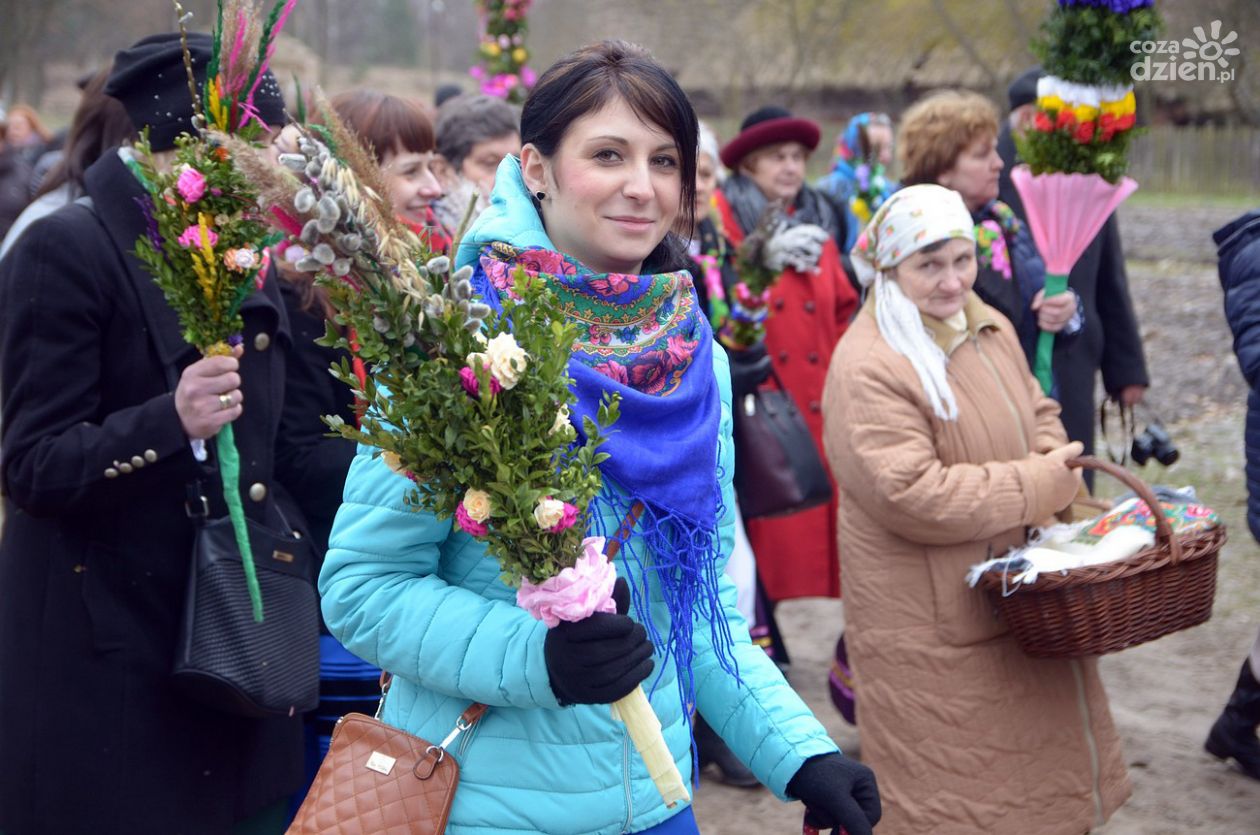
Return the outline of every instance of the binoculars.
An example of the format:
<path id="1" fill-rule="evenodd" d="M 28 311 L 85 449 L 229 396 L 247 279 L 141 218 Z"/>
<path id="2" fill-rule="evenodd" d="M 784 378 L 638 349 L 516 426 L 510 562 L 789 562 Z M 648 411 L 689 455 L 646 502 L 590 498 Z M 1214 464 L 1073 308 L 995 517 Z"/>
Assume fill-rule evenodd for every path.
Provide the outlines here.
<path id="1" fill-rule="evenodd" d="M 1163 423 L 1149 406 L 1139 405 L 1148 419 L 1146 427 L 1139 433 L 1134 407 L 1118 406 L 1119 420 L 1122 432 L 1118 449 L 1112 444 L 1108 434 L 1107 412 L 1109 403 L 1105 400 L 1099 407 L 1099 425 L 1109 456 L 1113 462 L 1123 465 L 1128 459 L 1138 466 L 1145 466 L 1152 458 L 1165 467 L 1171 466 L 1179 460 L 1180 452 Z"/>
<path id="2" fill-rule="evenodd" d="M 1134 436 L 1131 446 L 1130 457 L 1137 466 L 1144 466 L 1152 457 L 1165 467 L 1171 466 L 1179 459 L 1180 453 L 1164 426 L 1156 419 L 1140 433 Z"/>

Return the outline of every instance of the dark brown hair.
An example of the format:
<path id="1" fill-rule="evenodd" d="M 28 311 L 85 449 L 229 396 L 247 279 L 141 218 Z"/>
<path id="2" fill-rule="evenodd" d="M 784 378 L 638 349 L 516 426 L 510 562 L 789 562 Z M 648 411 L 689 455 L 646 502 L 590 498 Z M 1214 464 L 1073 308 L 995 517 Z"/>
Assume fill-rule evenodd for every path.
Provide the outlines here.
<path id="1" fill-rule="evenodd" d="M 400 150 L 415 153 L 433 152 L 436 146 L 433 124 L 422 105 L 417 101 L 370 90 L 362 89 L 340 94 L 332 99 L 331 103 L 339 118 L 373 150 L 378 163 L 383 163 L 385 156 Z"/>
<path id="2" fill-rule="evenodd" d="M 132 140 L 136 133 L 124 105 L 118 100 L 104 94 L 103 89 L 110 75 L 110 68 L 106 67 L 95 74 L 85 86 L 71 123 L 61 159 L 49 172 L 40 186 L 37 197 L 55 190 L 68 183 L 76 196 L 85 190 L 84 178 L 86 170 L 109 149 Z"/>
<path id="3" fill-rule="evenodd" d="M 698 134 L 698 121 L 690 101 L 672 76 L 642 47 L 620 40 L 608 40 L 582 48 L 560 59 L 543 73 L 524 104 L 521 116 L 521 144 L 533 144 L 546 158 L 554 155 L 569 127 L 579 118 L 598 111 L 619 96 L 646 123 L 658 127 L 672 137 L 678 149 L 681 180 L 680 212 L 675 234 L 669 234 L 645 260 L 644 271 L 655 272 L 679 268 L 686 251 L 677 235 L 689 235 L 694 223 L 694 204 Z"/>

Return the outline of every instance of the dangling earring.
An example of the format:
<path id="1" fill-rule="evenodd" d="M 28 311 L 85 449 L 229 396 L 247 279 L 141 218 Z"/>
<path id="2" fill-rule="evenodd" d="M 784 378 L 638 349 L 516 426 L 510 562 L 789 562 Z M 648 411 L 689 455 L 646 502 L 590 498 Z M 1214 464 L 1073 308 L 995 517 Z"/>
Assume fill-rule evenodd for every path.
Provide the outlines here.
<path id="1" fill-rule="evenodd" d="M 543 191 L 538 191 L 534 193 L 536 198 L 541 203 L 546 197 L 546 193 Z"/>

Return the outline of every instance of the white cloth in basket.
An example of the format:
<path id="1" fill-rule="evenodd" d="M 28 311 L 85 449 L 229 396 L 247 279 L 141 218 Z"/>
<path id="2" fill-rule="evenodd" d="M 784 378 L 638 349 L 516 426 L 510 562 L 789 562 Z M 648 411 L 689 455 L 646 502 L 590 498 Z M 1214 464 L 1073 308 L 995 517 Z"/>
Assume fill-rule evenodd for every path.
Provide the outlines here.
<path id="1" fill-rule="evenodd" d="M 1034 583 L 1041 573 L 1056 572 L 1115 561 L 1131 556 L 1154 543 L 1154 534 L 1146 528 L 1134 526 L 1121 526 L 1107 533 L 1097 543 L 1084 543 L 1072 540 L 1080 531 L 1092 524 L 1091 521 L 1034 529 L 1026 546 L 1010 550 L 1007 555 L 971 567 L 967 576 L 968 583 L 974 588 L 982 574 L 990 570 L 1008 571 L 1008 583 L 1013 586 Z"/>

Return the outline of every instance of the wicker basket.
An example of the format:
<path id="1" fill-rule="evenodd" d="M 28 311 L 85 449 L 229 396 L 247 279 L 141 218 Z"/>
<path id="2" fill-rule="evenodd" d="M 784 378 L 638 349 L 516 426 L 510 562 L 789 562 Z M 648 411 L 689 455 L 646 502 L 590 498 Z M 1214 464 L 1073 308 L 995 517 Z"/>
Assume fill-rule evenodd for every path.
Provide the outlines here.
<path id="1" fill-rule="evenodd" d="M 1175 536 L 1162 512 L 1158 515 L 1155 544 L 1123 560 L 1040 575 L 1034 584 L 1004 588 L 1006 578 L 999 572 L 985 572 L 978 584 L 989 593 L 1022 649 L 1031 656 L 1047 658 L 1069 658 L 1101 655 L 1122 650 L 1207 621 L 1211 615 L 1215 591 L 1218 553 L 1227 539 L 1224 525 Z M 1069 465 L 1104 471 L 1129 487 L 1153 510 L 1160 505 L 1146 484 L 1123 468 L 1090 456 L 1073 460 Z"/>

